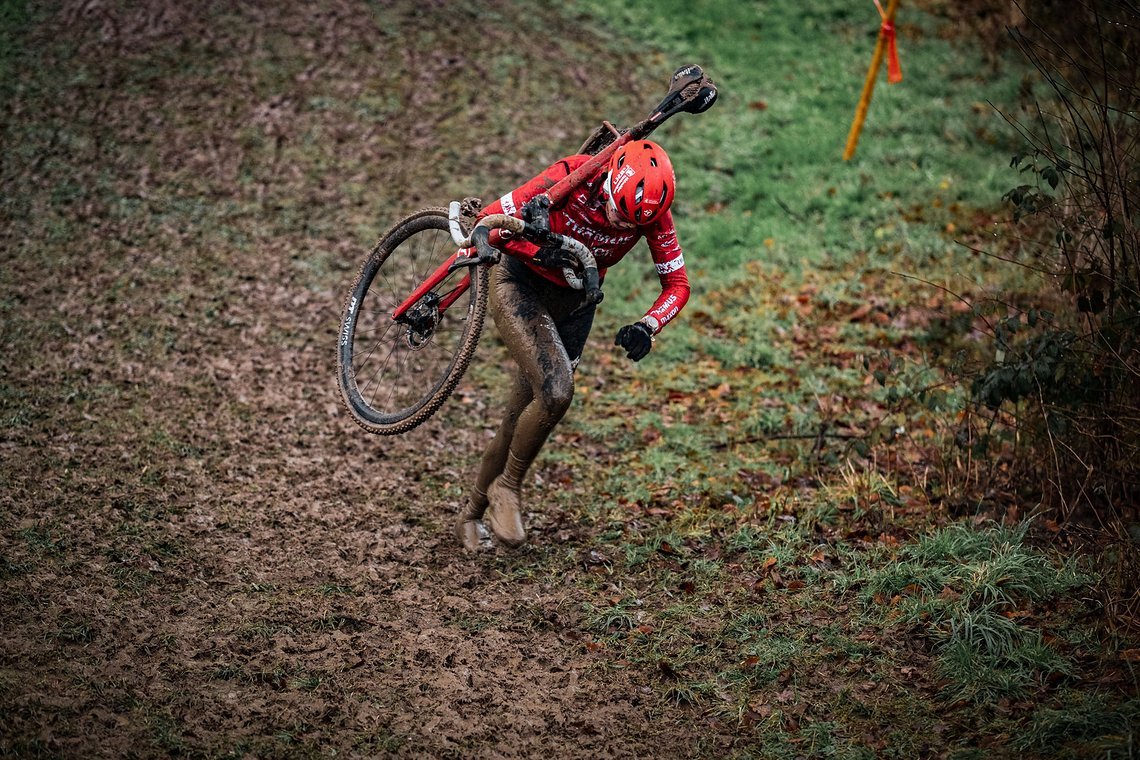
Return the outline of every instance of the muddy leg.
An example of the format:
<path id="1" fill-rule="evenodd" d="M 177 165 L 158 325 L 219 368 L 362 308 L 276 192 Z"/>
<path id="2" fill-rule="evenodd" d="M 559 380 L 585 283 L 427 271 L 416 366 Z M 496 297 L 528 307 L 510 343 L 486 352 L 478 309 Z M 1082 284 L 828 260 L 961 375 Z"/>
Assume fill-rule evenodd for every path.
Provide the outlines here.
<path id="1" fill-rule="evenodd" d="M 473 551 L 479 548 L 478 520 L 482 519 L 488 505 L 487 491 L 493 481 L 503 472 L 507 462 L 510 446 L 520 414 L 531 400 L 533 395 L 529 384 L 521 374 L 515 375 L 513 388 L 504 417 L 495 436 L 485 449 L 477 475 L 455 528 L 456 535 L 465 548 Z"/>
<path id="2" fill-rule="evenodd" d="M 498 322 L 500 330 L 530 387 L 531 398 L 519 416 L 507 452 L 506 461 L 501 475 L 493 481 L 487 491 L 490 507 L 487 514 L 487 524 L 499 540 L 511 547 L 520 545 L 527 539 L 522 521 L 521 487 L 524 476 L 537 456 L 550 433 L 569 408 L 573 394 L 572 366 L 552 318 L 544 311 L 528 319 L 509 319 Z"/>
<path id="3" fill-rule="evenodd" d="M 569 409 L 573 393 L 573 372 L 588 335 L 594 312 L 592 305 L 585 308 L 581 294 L 546 282 L 515 259 L 507 259 L 492 272 L 491 312 L 500 334 L 519 367 L 504 420 L 484 454 L 478 474 L 456 532 L 466 547 L 478 547 L 476 519 L 485 514 L 485 521 L 497 538 L 507 546 L 519 546 L 526 538 L 521 515 L 521 485 L 526 474 L 553 429 Z"/>

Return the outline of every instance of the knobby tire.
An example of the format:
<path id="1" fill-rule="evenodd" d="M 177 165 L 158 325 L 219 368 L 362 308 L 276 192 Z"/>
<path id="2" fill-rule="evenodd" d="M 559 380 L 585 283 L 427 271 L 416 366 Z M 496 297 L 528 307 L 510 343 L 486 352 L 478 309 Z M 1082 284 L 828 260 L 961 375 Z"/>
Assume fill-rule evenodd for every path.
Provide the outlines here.
<path id="1" fill-rule="evenodd" d="M 391 311 L 456 249 L 448 230 L 447 211 L 439 207 L 416 211 L 393 226 L 371 250 L 345 300 L 338 338 L 338 377 L 342 398 L 356 423 L 369 432 L 389 436 L 410 431 L 431 417 L 454 391 L 473 358 L 486 316 L 488 292 L 488 266 L 481 265 L 460 269 L 418 303 L 454 286 L 468 271 L 472 279 L 466 294 L 447 309 L 427 340 L 419 341 L 419 334 L 391 320 Z M 426 306 L 422 314 L 433 313 Z"/>

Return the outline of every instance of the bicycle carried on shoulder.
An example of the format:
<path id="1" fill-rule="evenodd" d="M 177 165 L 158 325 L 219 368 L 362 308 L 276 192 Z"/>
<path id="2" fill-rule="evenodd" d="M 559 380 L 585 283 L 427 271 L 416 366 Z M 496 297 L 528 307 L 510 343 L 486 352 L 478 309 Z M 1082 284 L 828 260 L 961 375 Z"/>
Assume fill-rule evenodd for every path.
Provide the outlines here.
<path id="1" fill-rule="evenodd" d="M 669 92 L 648 118 L 623 131 L 604 121 L 579 149 L 592 159 L 523 206 L 521 218 L 502 214 L 478 216 L 482 204 L 472 197 L 444 208 L 422 208 L 396 223 L 372 248 L 347 296 L 338 335 L 338 379 L 342 397 L 354 420 L 369 432 L 386 435 L 405 433 L 429 419 L 451 395 L 473 358 L 485 320 L 489 287 L 489 267 L 500 261 L 499 243 L 518 236 L 545 248 L 558 250 L 569 264 L 563 271 L 571 287 L 584 290 L 586 299 L 596 304 L 602 300 L 597 265 L 589 248 L 572 237 L 551 232 L 548 214 L 610 159 L 614 151 L 630 141 L 643 139 L 668 118 L 680 112 L 702 113 L 716 101 L 717 88 L 698 65 L 678 69 L 671 78 Z"/>

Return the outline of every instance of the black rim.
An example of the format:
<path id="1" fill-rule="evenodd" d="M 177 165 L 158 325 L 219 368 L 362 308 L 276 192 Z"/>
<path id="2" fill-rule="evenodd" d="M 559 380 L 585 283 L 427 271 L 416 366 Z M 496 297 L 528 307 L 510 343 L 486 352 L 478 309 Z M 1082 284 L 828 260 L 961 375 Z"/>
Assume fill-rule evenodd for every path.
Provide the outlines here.
<path id="1" fill-rule="evenodd" d="M 433 399 L 450 376 L 462 348 L 475 292 L 472 286 L 440 316 L 438 303 L 463 280 L 466 270 L 455 271 L 442 284 L 421 298 L 398 322 L 390 317 L 396 305 L 455 250 L 443 214 L 429 214 L 411 219 L 388 236 L 370 260 L 347 306 L 341 332 L 341 360 L 342 384 L 354 412 L 368 423 L 380 426 L 397 424 L 413 416 Z"/>

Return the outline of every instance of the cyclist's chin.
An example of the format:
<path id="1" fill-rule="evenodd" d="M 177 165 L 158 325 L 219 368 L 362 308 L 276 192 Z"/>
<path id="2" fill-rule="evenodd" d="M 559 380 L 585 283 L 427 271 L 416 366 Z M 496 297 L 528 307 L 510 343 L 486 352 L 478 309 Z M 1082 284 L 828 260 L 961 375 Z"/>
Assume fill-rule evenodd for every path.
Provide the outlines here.
<path id="1" fill-rule="evenodd" d="M 606 214 L 607 221 L 610 226 L 616 229 L 623 230 L 630 230 L 634 229 L 635 225 L 619 217 L 613 212 L 607 209 Z"/>

